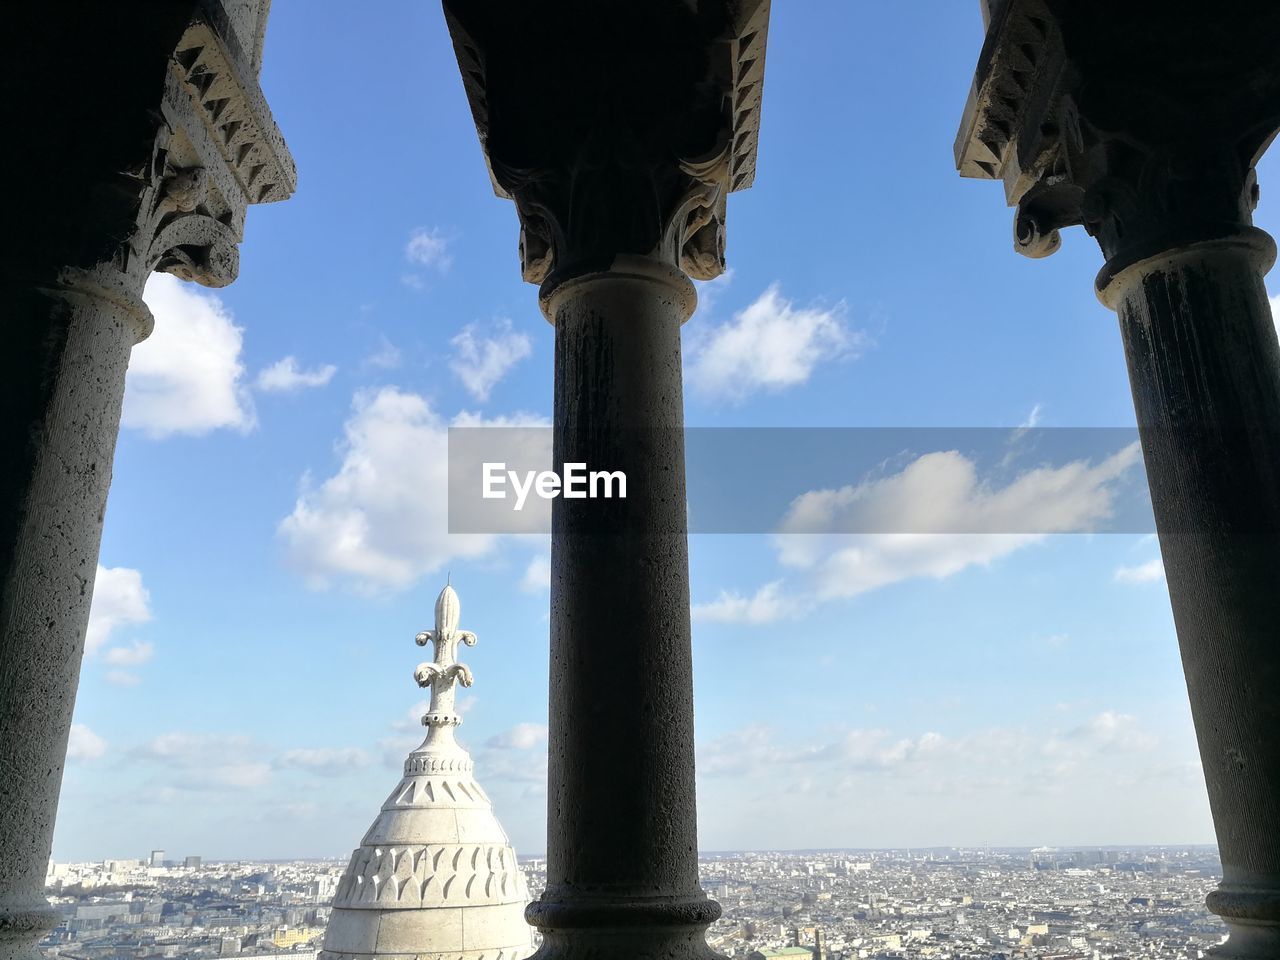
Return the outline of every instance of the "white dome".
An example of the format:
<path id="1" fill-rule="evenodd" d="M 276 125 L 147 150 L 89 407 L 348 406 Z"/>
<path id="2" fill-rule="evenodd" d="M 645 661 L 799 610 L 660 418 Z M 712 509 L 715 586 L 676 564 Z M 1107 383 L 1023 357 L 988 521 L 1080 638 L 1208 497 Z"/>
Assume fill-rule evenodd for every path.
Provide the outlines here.
<path id="1" fill-rule="evenodd" d="M 533 952 L 531 932 L 523 917 L 529 894 L 516 857 L 483 789 L 474 778 L 472 758 L 454 740 L 453 731 L 461 718 L 452 711 L 453 685 L 460 676 L 469 684 L 470 671 L 453 669 L 457 643 L 475 644 L 475 636 L 457 630 L 459 607 L 456 593 L 447 586 L 436 604 L 436 630 L 419 634 L 419 643 L 433 642 L 437 648 L 434 663 L 418 667 L 419 684 L 432 686 L 432 705 L 424 719 L 429 731 L 425 742 L 405 760 L 404 776 L 383 805 L 339 882 L 319 960 L 363 960 L 374 957 L 431 960 L 522 960 Z"/>

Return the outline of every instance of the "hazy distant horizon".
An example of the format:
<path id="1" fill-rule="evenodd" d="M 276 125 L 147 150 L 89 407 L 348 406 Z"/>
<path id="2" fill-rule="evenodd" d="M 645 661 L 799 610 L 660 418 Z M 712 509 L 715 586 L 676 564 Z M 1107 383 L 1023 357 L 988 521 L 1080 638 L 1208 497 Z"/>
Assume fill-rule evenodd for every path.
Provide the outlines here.
<path id="1" fill-rule="evenodd" d="M 1030 853 L 1038 850 L 1049 852 L 1100 850 L 1129 850 L 1136 851 L 1217 849 L 1216 842 L 1206 843 L 1081 844 L 988 846 L 984 845 L 936 845 L 913 847 L 838 847 L 785 849 L 764 847 L 751 847 L 729 850 L 700 850 L 698 856 L 702 860 L 723 856 L 739 856 L 749 854 L 795 856 L 804 855 L 914 853 L 949 851 L 1004 853 Z M 272 864 L 298 862 L 327 862 L 344 863 L 351 857 L 349 853 L 342 855 L 256 858 L 252 857 L 205 857 L 199 854 L 186 854 L 182 857 L 169 858 L 166 862 L 180 864 L 186 856 L 201 856 L 201 866 L 241 863 L 257 863 Z M 106 856 L 74 860 L 53 858 L 54 863 L 94 863 L 112 860 L 147 860 L 146 856 Z M 517 851 L 518 861 L 546 860 L 546 853 L 522 853 Z"/>

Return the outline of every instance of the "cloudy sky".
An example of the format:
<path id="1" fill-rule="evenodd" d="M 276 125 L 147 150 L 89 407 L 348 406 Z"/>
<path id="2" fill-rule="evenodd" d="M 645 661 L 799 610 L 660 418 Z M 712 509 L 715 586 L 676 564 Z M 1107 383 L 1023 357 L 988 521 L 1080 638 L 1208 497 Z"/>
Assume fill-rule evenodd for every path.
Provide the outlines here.
<path id="1" fill-rule="evenodd" d="M 544 850 L 548 569 L 546 537 L 446 534 L 445 432 L 450 423 L 538 424 L 550 417 L 552 333 L 518 272 L 515 210 L 493 197 L 439 10 L 429 3 L 275 2 L 262 85 L 299 164 L 299 192 L 290 202 L 251 210 L 238 283 L 215 294 L 159 275 L 147 287 L 157 331 L 133 356 L 54 854 L 60 860 L 142 855 L 152 847 L 213 858 L 345 855 L 359 840 L 420 736 L 414 633 L 425 627 L 447 570 L 462 597 L 463 625 L 481 638 L 466 656 L 476 676 L 461 733 L 520 853 Z M 990 479 L 963 452 L 943 446 L 917 449 L 875 475 L 855 474 L 797 500 L 777 528 L 802 535 L 694 536 L 691 547 L 702 848 L 1203 842 L 1213 840 L 1156 542 L 1150 536 L 1042 533 L 1088 527 L 1140 468 L 1132 450 Z M 730 199 L 728 276 L 703 288 L 701 309 L 685 329 L 687 422 L 698 426 L 1129 427 L 1134 418 L 1115 321 L 1091 291 L 1101 255 L 1078 230 L 1048 262 L 1018 258 L 1000 186 L 958 179 L 950 151 L 982 37 L 978 4 L 927 0 L 924 8 L 833 1 L 776 5 L 771 25 L 757 186 Z M 962 532 L 838 536 L 867 512 Z M 1280 174 L 1273 158 L 1263 164 L 1260 226 L 1280 227 L 1266 189 Z M 989 518 L 1000 534 L 973 533 L 972 516 Z"/>

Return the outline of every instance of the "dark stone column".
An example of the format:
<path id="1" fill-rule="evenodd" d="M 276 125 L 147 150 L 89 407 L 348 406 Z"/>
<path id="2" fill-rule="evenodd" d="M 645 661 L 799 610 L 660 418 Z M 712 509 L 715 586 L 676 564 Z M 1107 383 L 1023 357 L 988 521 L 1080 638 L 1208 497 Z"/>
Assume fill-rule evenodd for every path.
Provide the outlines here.
<path id="1" fill-rule="evenodd" d="M 721 911 L 698 887 L 694 776 L 693 703 L 684 470 L 680 327 L 696 303 L 691 282 L 680 271 L 655 259 L 622 256 L 606 270 L 543 285 L 549 314 L 556 326 L 554 455 L 557 467 L 568 461 L 626 473 L 627 498 L 614 501 L 557 499 L 553 505 L 549 797 L 547 890 L 527 913 L 548 940 L 543 952 L 558 956 L 605 950 L 640 956 L 710 956 L 702 933 Z"/>
<path id="2" fill-rule="evenodd" d="M 1178 638 L 1223 868 L 1223 881 L 1207 905 L 1226 922 L 1231 935 L 1214 955 L 1256 959 L 1280 957 L 1280 644 L 1276 637 L 1280 592 L 1280 351 L 1262 278 L 1276 258 L 1273 240 L 1250 224 L 1258 193 L 1253 167 L 1280 122 L 1280 7 L 1227 1 L 1213 8 L 1136 0 L 1124 6 L 1096 1 L 1006 0 L 995 6 L 957 148 L 957 163 L 963 175 L 1004 180 L 1008 201 L 1016 206 L 1015 247 L 1027 256 L 1046 256 L 1059 248 L 1061 227 L 1081 224 L 1098 242 L 1108 261 L 1096 280 L 1099 298 L 1118 313 Z"/>
<path id="3" fill-rule="evenodd" d="M 43 166 L 30 167 L 33 150 L 13 151 L 30 166 L 11 183 L 40 182 L 11 191 L 10 217 L 23 230 L 0 263 L 0 312 L 5 322 L 5 350 L 0 353 L 0 654 L 0 958 L 35 959 L 39 940 L 58 920 L 45 898 L 44 888 L 95 574 L 130 349 L 150 332 L 153 320 L 140 295 L 149 273 L 160 269 L 214 287 L 234 279 L 245 209 L 250 203 L 282 199 L 294 188 L 292 162 L 257 90 L 254 28 L 244 7 L 231 18 L 219 3 L 145 1 L 128 6 L 54 3 L 15 9 L 9 25 L 24 41 L 5 61 L 6 82 L 26 143 L 39 145 Z"/>
<path id="4" fill-rule="evenodd" d="M 1261 275 L 1275 261 L 1275 243 L 1261 230 L 1243 227 L 1226 236 L 1191 242 L 1115 271 L 1105 269 L 1099 279 L 1100 296 L 1118 310 L 1177 632 L 1223 867 L 1223 881 L 1207 904 L 1228 923 L 1232 936 L 1220 956 L 1280 958 L 1280 642 L 1276 639 L 1280 605 L 1280 351 Z"/>
<path id="5" fill-rule="evenodd" d="M 680 330 L 697 302 L 689 276 L 707 280 L 723 271 L 725 195 L 752 182 L 768 3 L 690 5 L 672 0 L 643 4 L 571 3 L 513 11 L 508 5 L 445 2 L 464 81 L 497 191 L 515 201 L 520 218 L 524 278 L 540 284 L 541 309 L 555 327 L 554 459 L 626 474 L 626 499 L 554 501 L 553 512 L 547 889 L 526 915 L 543 933 L 542 960 L 620 955 L 657 958 L 708 958 L 705 929 L 720 913 L 698 884 Z"/>

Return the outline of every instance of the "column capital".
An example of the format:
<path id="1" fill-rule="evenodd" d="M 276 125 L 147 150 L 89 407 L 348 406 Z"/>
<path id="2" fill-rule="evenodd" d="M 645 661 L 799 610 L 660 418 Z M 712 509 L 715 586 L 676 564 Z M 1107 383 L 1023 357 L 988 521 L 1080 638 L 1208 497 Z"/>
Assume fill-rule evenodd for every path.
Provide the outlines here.
<path id="1" fill-rule="evenodd" d="M 121 285 L 139 293 L 150 271 L 168 272 L 207 286 L 223 286 L 235 279 L 247 206 L 287 199 L 297 185 L 294 164 L 263 97 L 257 77 L 268 0 L 232 5 L 213 0 L 186 1 L 159 8 L 152 2 L 124 15 L 114 8 L 88 12 L 77 4 L 76 18 L 86 21 L 77 31 L 57 34 L 46 23 L 60 18 L 48 11 L 31 27 L 32 44 L 41 52 L 23 62 L 41 65 L 23 80 L 41 91 L 40 107 L 58 117 L 63 129 L 45 130 L 60 190 L 38 198 L 18 198 L 19 207 L 41 203 L 44 208 L 30 237 L 2 269 L 19 281 L 74 288 L 84 275 L 115 275 Z M 86 45 L 103 58 L 102 71 L 113 75 L 113 99 L 104 101 L 83 79 L 75 85 L 67 74 L 82 78 Z M 32 117 L 40 129 L 56 127 L 53 119 Z"/>
<path id="2" fill-rule="evenodd" d="M 1099 242 L 1112 275 L 1157 252 L 1154 247 L 1218 238 L 1248 229 L 1259 192 L 1253 168 L 1280 124 L 1280 6 L 1224 0 L 1210 10 L 1198 4 L 1157 0 L 1003 0 L 983 7 L 990 23 L 954 152 L 961 176 L 1003 180 L 1008 204 L 1016 207 L 1014 248 L 1030 257 L 1045 257 L 1060 248 L 1060 228 L 1081 224 Z"/>
<path id="3" fill-rule="evenodd" d="M 127 174 L 139 188 L 137 231 L 116 253 L 118 267 L 127 275 L 167 272 L 209 287 L 222 287 L 236 279 L 247 206 L 289 198 L 297 184 L 293 160 L 267 106 L 255 76 L 248 70 L 233 33 L 219 33 L 212 18 L 199 16 L 186 27 L 169 62 L 151 155 L 145 167 Z"/>
<path id="4" fill-rule="evenodd" d="M 601 4 L 584 0 L 548 5 L 445 1 L 445 13 L 495 194 L 514 200 L 521 222 L 520 253 L 523 279 L 537 284 L 608 270 L 618 255 L 651 256 L 698 279 L 712 279 L 724 271 L 726 194 L 749 187 L 754 179 L 769 0 L 691 4 L 669 0 L 641 3 Z"/>

